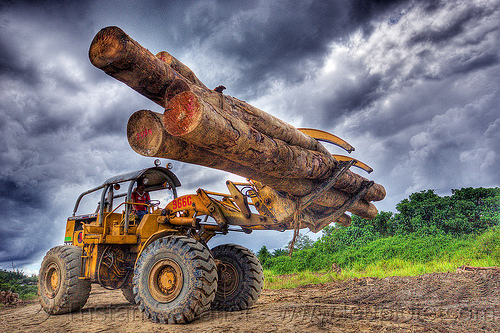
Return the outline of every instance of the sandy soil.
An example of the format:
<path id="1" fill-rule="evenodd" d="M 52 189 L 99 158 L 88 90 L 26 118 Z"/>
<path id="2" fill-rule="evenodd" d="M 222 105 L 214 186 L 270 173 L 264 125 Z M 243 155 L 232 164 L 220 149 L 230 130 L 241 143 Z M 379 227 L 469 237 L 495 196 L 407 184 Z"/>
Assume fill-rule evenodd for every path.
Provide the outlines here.
<path id="1" fill-rule="evenodd" d="M 109 291 L 95 285 L 86 306 L 79 312 L 65 315 L 49 316 L 43 311 L 38 303 L 32 303 L 0 307 L 0 332 L 211 332 L 500 332 L 500 270 L 476 271 L 451 273 L 436 273 L 413 277 L 364 278 L 317 285 L 311 285 L 285 290 L 265 290 L 256 305 L 245 311 L 227 313 L 213 311 L 206 313 L 197 320 L 187 325 L 167 325 L 155 324 L 144 318 L 136 306 L 128 304 L 119 291 Z"/>

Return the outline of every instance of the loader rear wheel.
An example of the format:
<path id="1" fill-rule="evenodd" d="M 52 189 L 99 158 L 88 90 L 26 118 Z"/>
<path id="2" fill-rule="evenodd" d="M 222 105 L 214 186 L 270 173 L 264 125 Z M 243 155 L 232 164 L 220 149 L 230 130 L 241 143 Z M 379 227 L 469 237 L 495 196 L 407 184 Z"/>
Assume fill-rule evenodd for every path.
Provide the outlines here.
<path id="1" fill-rule="evenodd" d="M 214 298 L 217 285 L 217 268 L 209 250 L 200 243 L 190 238 L 183 236 L 168 236 L 159 239 L 150 244 L 141 254 L 136 264 L 133 281 L 134 289 L 140 310 L 153 322 L 168 323 L 188 323 L 210 308 L 210 304 Z"/>
<path id="2" fill-rule="evenodd" d="M 264 276 L 262 267 L 257 257 L 249 250 L 241 246 L 233 244 L 226 244 L 217 246 L 211 250 L 215 260 L 218 260 L 217 272 L 218 270 L 218 286 L 214 301 L 212 303 L 212 308 L 216 310 L 229 311 L 237 311 L 246 309 L 252 306 L 257 300 L 262 292 Z"/>
<path id="3" fill-rule="evenodd" d="M 42 262 L 39 274 L 38 287 L 38 295 L 42 308 L 49 314 L 61 314 L 76 311 L 82 308 L 85 304 L 89 296 L 91 289 L 90 281 L 80 279 L 81 271 L 81 264 L 82 248 L 70 245 L 64 245 L 50 249 L 47 253 Z"/>

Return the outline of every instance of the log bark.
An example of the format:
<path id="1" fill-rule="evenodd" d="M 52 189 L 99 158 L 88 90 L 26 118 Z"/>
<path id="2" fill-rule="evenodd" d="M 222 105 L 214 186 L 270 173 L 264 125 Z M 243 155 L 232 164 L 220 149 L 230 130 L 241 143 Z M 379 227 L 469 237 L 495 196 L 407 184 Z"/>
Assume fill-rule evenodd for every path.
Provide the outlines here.
<path id="1" fill-rule="evenodd" d="M 191 84 L 193 84 L 203 89 L 208 90 L 208 89 L 197 77 L 191 69 L 179 60 L 167 52 L 166 51 L 162 51 L 158 53 L 157 52 L 156 57 L 158 58 L 168 65 L 178 73 L 184 77 Z"/>
<path id="2" fill-rule="evenodd" d="M 218 106 L 228 115 L 240 120 L 256 131 L 248 134 L 255 134 L 255 140 L 259 140 L 259 133 L 266 135 L 273 141 L 280 140 L 288 145 L 301 147 L 307 150 L 321 152 L 323 155 L 299 154 L 292 152 L 286 147 L 278 161 L 284 156 L 286 161 L 291 156 L 306 159 L 298 162 L 307 164 L 311 175 L 305 178 L 325 179 L 331 171 L 326 171 L 325 165 L 335 165 L 336 161 L 318 141 L 302 133 L 292 126 L 238 99 L 207 89 L 190 69 L 181 62 L 165 52 L 160 52 L 156 57 L 117 27 L 103 28 L 95 37 L 89 51 L 89 58 L 94 65 L 119 80 L 125 83 L 146 97 L 164 107 L 166 102 L 183 92 L 192 90 L 195 94 L 212 105 Z M 333 186 L 351 193 L 357 190 L 362 181 L 367 179 L 349 171 Z M 382 200 L 385 196 L 385 190 L 380 184 L 375 184 L 366 194 L 365 199 L 371 201 Z M 228 135 L 240 135 L 233 132 Z M 276 165 L 277 171 L 281 167 Z"/>
<path id="3" fill-rule="evenodd" d="M 165 128 L 169 133 L 193 144 L 234 161 L 275 177 L 317 179 L 325 179 L 336 167 L 336 162 L 326 158 L 324 154 L 299 147 L 289 145 L 279 139 L 271 138 L 257 131 L 242 121 L 205 102 L 191 91 L 186 91 L 176 95 L 168 102 L 164 117 Z"/>
<path id="4" fill-rule="evenodd" d="M 322 153 L 287 144 L 281 140 L 269 137 L 259 132 L 238 118 L 234 117 L 206 102 L 193 91 L 186 91 L 176 95 L 168 102 L 164 117 L 165 128 L 167 132 L 184 140 L 253 169 L 277 178 L 287 178 L 324 180 L 337 168 L 337 161 Z M 350 193 L 355 193 L 366 179 L 354 173 L 349 170 L 339 178 L 333 186 L 338 189 Z M 385 198 L 385 190 L 380 184 L 374 184 L 365 196 L 365 200 L 375 201 Z"/>
<path id="5" fill-rule="evenodd" d="M 89 58 L 92 64 L 116 79 L 126 84 L 144 96 L 163 107 L 165 106 L 165 94 L 168 88 L 176 78 L 180 80 L 184 80 L 178 73 L 130 37 L 118 27 L 108 27 L 99 31 L 94 38 L 89 49 Z"/>
<path id="6" fill-rule="evenodd" d="M 163 115 L 147 110 L 136 111 L 130 118 L 127 127 L 127 135 L 129 143 L 133 150 L 144 156 L 166 158 L 192 164 L 200 165 L 233 173 L 246 178 L 254 179 L 279 191 L 285 192 L 298 197 L 308 194 L 319 184 L 315 181 L 300 179 L 290 179 L 278 177 L 273 177 L 233 161 L 207 150 L 187 142 L 178 137 L 173 136 L 166 131 Z M 336 189 L 331 189 L 319 198 L 316 203 L 321 206 L 334 209 L 339 207 L 350 198 L 348 194 Z M 366 219 L 374 218 L 377 214 L 376 206 L 364 200 L 359 200 L 350 207 L 350 212 Z"/>

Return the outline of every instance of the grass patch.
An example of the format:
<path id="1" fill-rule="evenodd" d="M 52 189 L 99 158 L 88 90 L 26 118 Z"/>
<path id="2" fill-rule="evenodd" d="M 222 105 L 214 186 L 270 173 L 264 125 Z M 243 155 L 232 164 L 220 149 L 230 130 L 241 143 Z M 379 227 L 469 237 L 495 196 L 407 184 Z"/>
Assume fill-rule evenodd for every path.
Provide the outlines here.
<path id="1" fill-rule="evenodd" d="M 453 272 L 459 267 L 464 265 L 473 266 L 500 266 L 500 228 L 496 227 L 480 235 L 457 238 L 442 235 L 432 236 L 421 236 L 413 235 L 389 237 L 375 240 L 356 248 L 349 247 L 329 255 L 322 253 L 316 253 L 312 250 L 304 251 L 304 257 L 300 250 L 291 259 L 286 256 L 278 257 L 272 263 L 276 265 L 265 270 L 264 289 L 271 289 L 291 288 L 311 284 L 325 283 L 352 278 L 360 278 L 369 277 L 382 278 L 390 276 L 416 276 L 436 272 Z M 342 268 L 341 275 L 329 270 L 332 262 L 338 263 Z M 316 264 L 312 265 L 307 262 L 316 258 Z M 307 266 L 315 268 L 319 266 L 324 268 L 319 270 L 307 268 Z"/>
<path id="2" fill-rule="evenodd" d="M 285 289 L 294 288 L 298 286 L 310 284 L 315 284 L 326 283 L 331 282 L 335 280 L 334 273 L 322 271 L 304 271 L 297 273 L 282 275 L 278 275 L 272 271 L 268 270 L 264 270 L 264 289 Z"/>

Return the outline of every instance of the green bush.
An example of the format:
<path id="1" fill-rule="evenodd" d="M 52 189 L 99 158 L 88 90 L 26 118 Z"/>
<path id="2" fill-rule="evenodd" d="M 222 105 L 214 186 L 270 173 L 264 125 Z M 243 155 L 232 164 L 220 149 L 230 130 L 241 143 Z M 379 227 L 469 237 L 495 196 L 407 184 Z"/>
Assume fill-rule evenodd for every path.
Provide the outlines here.
<path id="1" fill-rule="evenodd" d="M 19 294 L 20 298 L 25 300 L 35 298 L 37 297 L 37 283 L 38 279 L 35 275 L 29 276 L 24 275 L 23 271 L 17 270 L 8 271 L 6 270 L 0 270 L 0 290 L 6 291 L 10 290 Z"/>

